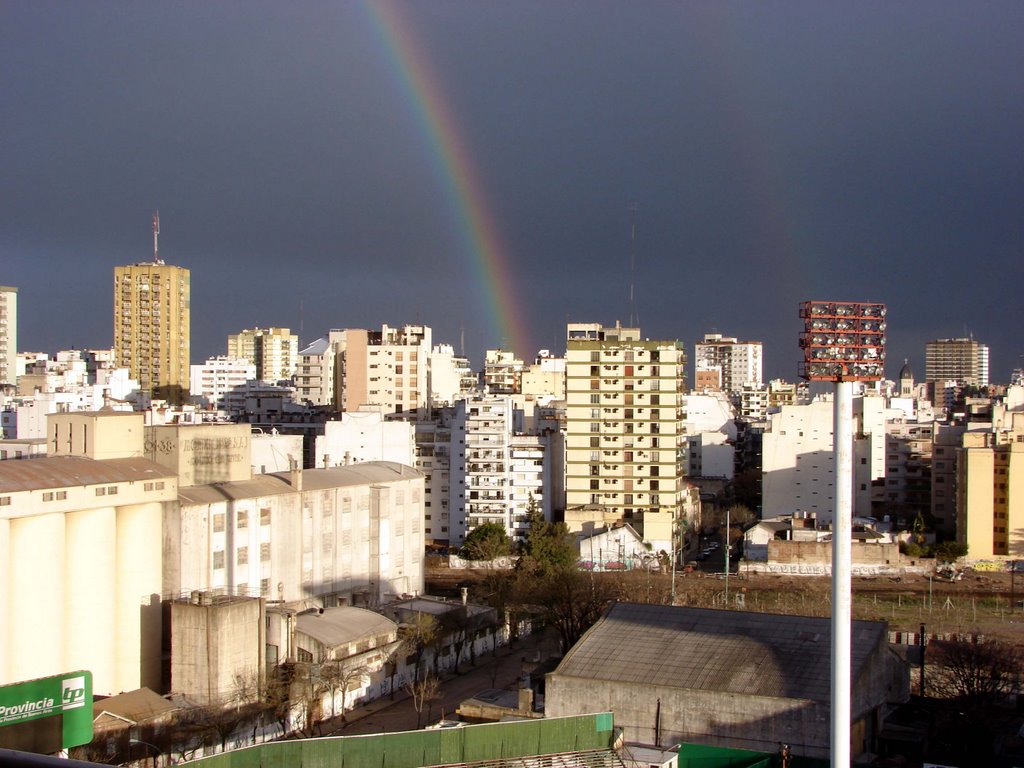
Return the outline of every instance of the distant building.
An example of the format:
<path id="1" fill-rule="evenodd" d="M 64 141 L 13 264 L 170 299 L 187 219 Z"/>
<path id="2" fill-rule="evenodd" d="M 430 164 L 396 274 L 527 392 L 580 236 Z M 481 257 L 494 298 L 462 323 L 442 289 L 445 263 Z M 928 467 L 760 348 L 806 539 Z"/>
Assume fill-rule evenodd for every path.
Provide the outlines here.
<path id="1" fill-rule="evenodd" d="M 953 380 L 964 386 L 987 387 L 989 382 L 989 350 L 988 346 L 969 338 L 931 340 L 926 346 L 926 371 L 925 378 L 930 382 Z"/>
<path id="2" fill-rule="evenodd" d="M 515 394 L 522 392 L 522 378 L 525 367 L 523 360 L 516 358 L 513 352 L 496 349 L 486 350 L 483 377 L 484 386 L 493 394 Z"/>
<path id="3" fill-rule="evenodd" d="M 775 752 L 780 743 L 790 744 L 795 755 L 820 758 L 830 755 L 830 620 L 826 618 L 618 602 L 583 637 L 546 678 L 546 716 L 559 717 L 593 711 L 596 702 L 615 712 L 615 724 L 627 742 L 674 744 L 680 742 Z M 909 677 L 904 661 L 889 647 L 885 622 L 852 622 L 852 757 L 875 751 L 878 729 L 890 704 L 909 699 Z"/>
<path id="4" fill-rule="evenodd" d="M 699 391 L 706 389 L 720 389 L 731 394 L 738 394 L 745 385 L 760 385 L 762 381 L 763 356 L 761 342 L 741 341 L 733 337 L 726 337 L 717 333 L 705 334 L 703 341 L 695 344 L 695 377 L 694 390 Z"/>
<path id="5" fill-rule="evenodd" d="M 257 368 L 255 378 L 273 382 L 291 378 L 295 373 L 298 365 L 299 345 L 297 335 L 291 333 L 290 329 L 272 327 L 266 329 L 258 328 L 242 330 L 237 334 L 229 335 L 227 345 L 227 357 L 234 359 L 246 359 Z"/>
<path id="6" fill-rule="evenodd" d="M 143 390 L 152 393 L 153 397 L 177 404 L 184 402 L 190 382 L 190 271 L 183 267 L 168 265 L 161 261 L 114 267 L 114 348 L 117 365 L 129 369 L 131 378 L 138 381 Z"/>
<path id="7" fill-rule="evenodd" d="M 299 352 L 299 361 L 294 381 L 296 397 L 298 401 L 319 407 L 334 407 L 336 398 L 335 387 L 335 376 L 336 354 L 333 346 L 327 338 L 320 337 Z"/>
<path id="8" fill-rule="evenodd" d="M 9 286 L 0 286 L 0 385 L 15 385 L 17 377 L 17 302 L 18 288 Z"/>
<path id="9" fill-rule="evenodd" d="M 208 358 L 203 364 L 190 366 L 191 395 L 207 407 L 219 410 L 239 412 L 244 409 L 245 389 L 246 382 L 257 378 L 257 370 L 255 365 L 247 359 L 227 357 Z"/>

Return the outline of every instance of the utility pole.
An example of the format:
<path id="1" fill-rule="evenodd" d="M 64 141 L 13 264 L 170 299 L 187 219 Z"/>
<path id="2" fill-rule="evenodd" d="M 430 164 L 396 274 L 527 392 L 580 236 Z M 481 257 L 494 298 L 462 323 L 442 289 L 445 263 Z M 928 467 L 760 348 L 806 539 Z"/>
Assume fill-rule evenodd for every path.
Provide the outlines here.
<path id="1" fill-rule="evenodd" d="M 730 564 L 730 545 L 729 541 L 730 535 L 731 507 L 727 507 L 726 514 L 725 549 L 725 599 L 726 607 L 729 607 L 729 586 Z"/>

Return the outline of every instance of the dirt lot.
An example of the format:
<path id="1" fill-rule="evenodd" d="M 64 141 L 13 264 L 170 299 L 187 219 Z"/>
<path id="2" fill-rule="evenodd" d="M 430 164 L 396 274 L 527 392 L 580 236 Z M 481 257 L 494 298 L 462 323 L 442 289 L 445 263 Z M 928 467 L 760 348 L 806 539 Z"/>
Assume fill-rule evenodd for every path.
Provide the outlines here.
<path id="1" fill-rule="evenodd" d="M 948 582 L 916 575 L 896 581 L 883 576 L 853 579 L 853 613 L 855 619 L 887 621 L 891 630 L 916 632 L 923 622 L 928 633 L 976 633 L 1024 644 L 1024 608 L 1019 607 L 1019 601 L 1024 600 L 1024 575 L 1017 574 L 1014 592 L 1018 607 L 1011 612 L 1011 582 L 1009 573 L 968 573 L 962 581 Z M 827 577 L 763 574 L 732 575 L 729 580 L 729 607 L 789 614 L 826 616 L 831 614 L 831 582 Z M 718 575 L 696 573 L 676 576 L 675 604 L 705 607 L 726 607 L 725 579 Z M 623 599 L 648 602 L 669 602 L 672 580 L 666 575 L 631 572 L 604 576 L 621 581 Z M 471 599 L 485 602 L 475 587 L 482 575 L 469 571 L 453 571 L 442 568 L 428 571 L 428 592 L 457 595 L 457 586 L 470 586 Z"/>

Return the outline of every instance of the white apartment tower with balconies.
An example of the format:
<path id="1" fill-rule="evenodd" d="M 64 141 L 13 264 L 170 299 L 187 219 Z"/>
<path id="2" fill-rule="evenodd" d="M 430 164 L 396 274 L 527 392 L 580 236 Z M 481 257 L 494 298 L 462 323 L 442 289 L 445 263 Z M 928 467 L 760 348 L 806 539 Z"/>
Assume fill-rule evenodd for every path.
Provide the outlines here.
<path id="1" fill-rule="evenodd" d="M 746 386 L 761 385 L 763 378 L 762 342 L 740 341 L 734 337 L 726 337 L 717 333 L 705 334 L 703 341 L 695 344 L 695 389 L 720 389 L 731 394 L 738 394 Z"/>

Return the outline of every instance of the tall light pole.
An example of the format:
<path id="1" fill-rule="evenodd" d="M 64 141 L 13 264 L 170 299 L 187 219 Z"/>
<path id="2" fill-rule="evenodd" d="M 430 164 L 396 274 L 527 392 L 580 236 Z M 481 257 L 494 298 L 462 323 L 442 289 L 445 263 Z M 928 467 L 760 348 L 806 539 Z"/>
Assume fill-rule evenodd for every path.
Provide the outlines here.
<path id="1" fill-rule="evenodd" d="M 872 303 L 808 301 L 801 304 L 800 315 L 805 324 L 799 341 L 804 353 L 800 374 L 807 381 L 829 381 L 834 383 L 834 508 L 832 531 L 831 759 L 831 768 L 850 768 L 851 700 L 852 536 L 853 464 L 853 383 L 857 381 L 878 381 L 883 374 L 885 353 L 885 305 Z"/>

